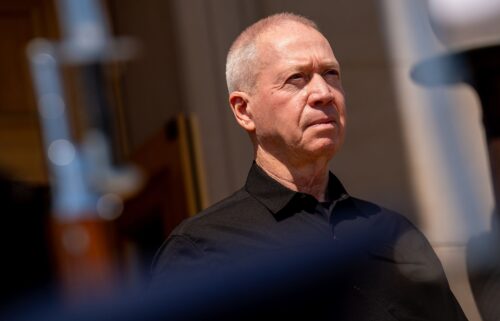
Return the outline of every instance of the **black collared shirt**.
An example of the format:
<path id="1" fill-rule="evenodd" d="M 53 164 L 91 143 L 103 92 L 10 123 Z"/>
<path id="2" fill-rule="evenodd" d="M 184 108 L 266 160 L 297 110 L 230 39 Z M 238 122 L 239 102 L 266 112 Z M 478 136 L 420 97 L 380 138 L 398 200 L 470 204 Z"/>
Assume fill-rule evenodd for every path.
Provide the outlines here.
<path id="1" fill-rule="evenodd" d="M 254 163 L 251 168 L 245 186 L 234 194 L 180 224 L 171 234 L 160 250 L 154 264 L 153 282 L 159 282 L 175 272 L 223 266 L 237 259 L 270 252 L 273 256 L 319 242 L 331 248 L 338 248 L 349 252 L 351 248 L 362 254 L 354 267 L 349 266 L 350 276 L 345 281 L 342 288 L 332 289 L 335 299 L 342 297 L 363 305 L 365 310 L 349 309 L 350 320 L 445 320 L 465 320 L 463 313 L 450 290 L 440 263 L 425 237 L 403 216 L 368 202 L 349 196 L 339 180 L 330 173 L 327 191 L 328 202 L 319 202 L 310 195 L 290 190 L 270 177 Z M 311 275 L 320 270 L 313 266 Z"/>

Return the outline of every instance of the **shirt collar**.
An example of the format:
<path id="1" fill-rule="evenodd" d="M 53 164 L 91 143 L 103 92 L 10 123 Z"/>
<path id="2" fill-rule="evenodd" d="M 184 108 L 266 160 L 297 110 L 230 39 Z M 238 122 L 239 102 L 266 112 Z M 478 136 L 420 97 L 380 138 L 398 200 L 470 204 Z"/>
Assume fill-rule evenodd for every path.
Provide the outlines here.
<path id="1" fill-rule="evenodd" d="M 276 214 L 280 211 L 295 198 L 303 198 L 308 196 L 306 194 L 294 191 L 284 186 L 272 178 L 262 169 L 254 161 L 248 175 L 245 188 L 252 196 L 260 202 L 274 214 Z M 346 198 L 348 194 L 338 178 L 329 171 L 329 178 L 327 192 L 327 196 L 331 202 Z M 313 196 L 308 195 L 311 199 Z"/>

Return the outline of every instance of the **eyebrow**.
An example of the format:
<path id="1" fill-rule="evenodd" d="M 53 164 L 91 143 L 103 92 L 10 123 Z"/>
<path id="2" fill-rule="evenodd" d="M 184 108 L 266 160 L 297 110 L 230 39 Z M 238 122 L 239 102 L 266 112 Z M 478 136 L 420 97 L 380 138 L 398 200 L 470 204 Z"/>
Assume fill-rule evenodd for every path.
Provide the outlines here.
<path id="1" fill-rule="evenodd" d="M 324 68 L 322 69 L 336 69 L 340 70 L 340 64 L 336 61 L 329 61 L 320 65 Z"/>
<path id="2" fill-rule="evenodd" d="M 281 81 L 285 79 L 290 75 L 296 72 L 307 70 L 311 70 L 313 65 L 309 62 L 305 63 L 297 63 L 284 70 L 277 75 L 276 80 Z M 320 70 L 323 71 L 331 69 L 335 69 L 339 71 L 340 71 L 340 65 L 338 62 L 334 61 L 326 61 L 328 62 L 321 63 L 320 66 Z"/>

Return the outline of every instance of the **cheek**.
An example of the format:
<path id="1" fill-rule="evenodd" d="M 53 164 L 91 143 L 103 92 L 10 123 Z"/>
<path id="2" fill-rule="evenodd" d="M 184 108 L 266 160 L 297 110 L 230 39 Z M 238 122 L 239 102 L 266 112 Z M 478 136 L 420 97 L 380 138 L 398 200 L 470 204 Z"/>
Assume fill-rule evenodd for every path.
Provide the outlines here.
<path id="1" fill-rule="evenodd" d="M 305 119 L 304 113 L 308 102 L 308 92 L 304 89 L 299 92 L 299 93 L 290 104 L 289 116 L 295 127 L 297 127 L 303 131 L 303 123 L 302 123 Z"/>
<path id="2" fill-rule="evenodd" d="M 339 111 L 339 125 L 338 134 L 341 140 L 343 140 L 345 135 L 346 129 L 346 118 L 345 109 L 343 109 Z"/>
<path id="3" fill-rule="evenodd" d="M 345 97 L 343 93 L 344 92 L 339 92 L 335 97 L 335 103 L 337 107 L 337 111 L 339 116 L 339 119 L 342 125 L 345 126 L 346 122 L 347 114 Z"/>
<path id="4" fill-rule="evenodd" d="M 260 103 L 254 112 L 253 116 L 256 129 L 257 136 L 267 136 L 274 135 L 278 123 L 279 125 L 282 121 L 280 119 L 279 109 L 276 109 L 272 104 L 266 103 Z"/>
<path id="5" fill-rule="evenodd" d="M 341 106 L 343 107 L 339 108 L 339 119 L 342 126 L 345 127 L 346 123 L 347 116 L 345 106 Z"/>
<path id="6" fill-rule="evenodd" d="M 296 101 L 288 99 L 277 99 L 269 104 L 267 109 L 265 112 L 266 117 L 269 124 L 274 126 L 279 130 L 281 126 L 283 128 L 289 127 L 296 126 L 300 120 L 302 108 L 299 108 L 299 104 L 296 103 Z"/>
<path id="7" fill-rule="evenodd" d="M 338 127 L 337 131 L 336 136 L 338 143 L 342 144 L 344 140 L 346 128 L 346 124 L 347 114 L 345 98 L 343 91 L 339 90 L 335 91 L 334 98 L 334 103 L 336 107 L 336 110 L 338 118 Z"/>
<path id="8" fill-rule="evenodd" d="M 260 135 L 276 135 L 289 138 L 300 135 L 296 132 L 300 131 L 300 123 L 307 95 L 300 93 L 296 93 L 296 95 L 281 95 L 275 92 L 274 94 L 271 94 L 255 102 L 257 107 L 254 117 L 257 129 Z"/>

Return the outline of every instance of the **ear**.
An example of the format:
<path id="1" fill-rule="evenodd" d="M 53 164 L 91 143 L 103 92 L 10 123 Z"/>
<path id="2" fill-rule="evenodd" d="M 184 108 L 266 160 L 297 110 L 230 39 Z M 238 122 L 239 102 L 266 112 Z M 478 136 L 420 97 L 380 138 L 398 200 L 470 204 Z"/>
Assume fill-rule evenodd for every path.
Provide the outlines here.
<path id="1" fill-rule="evenodd" d="M 254 121 L 252 115 L 251 109 L 249 106 L 250 97 L 247 93 L 238 91 L 234 91 L 229 96 L 229 102 L 233 113 L 239 125 L 249 132 L 253 132 L 255 130 L 255 126 Z"/>

